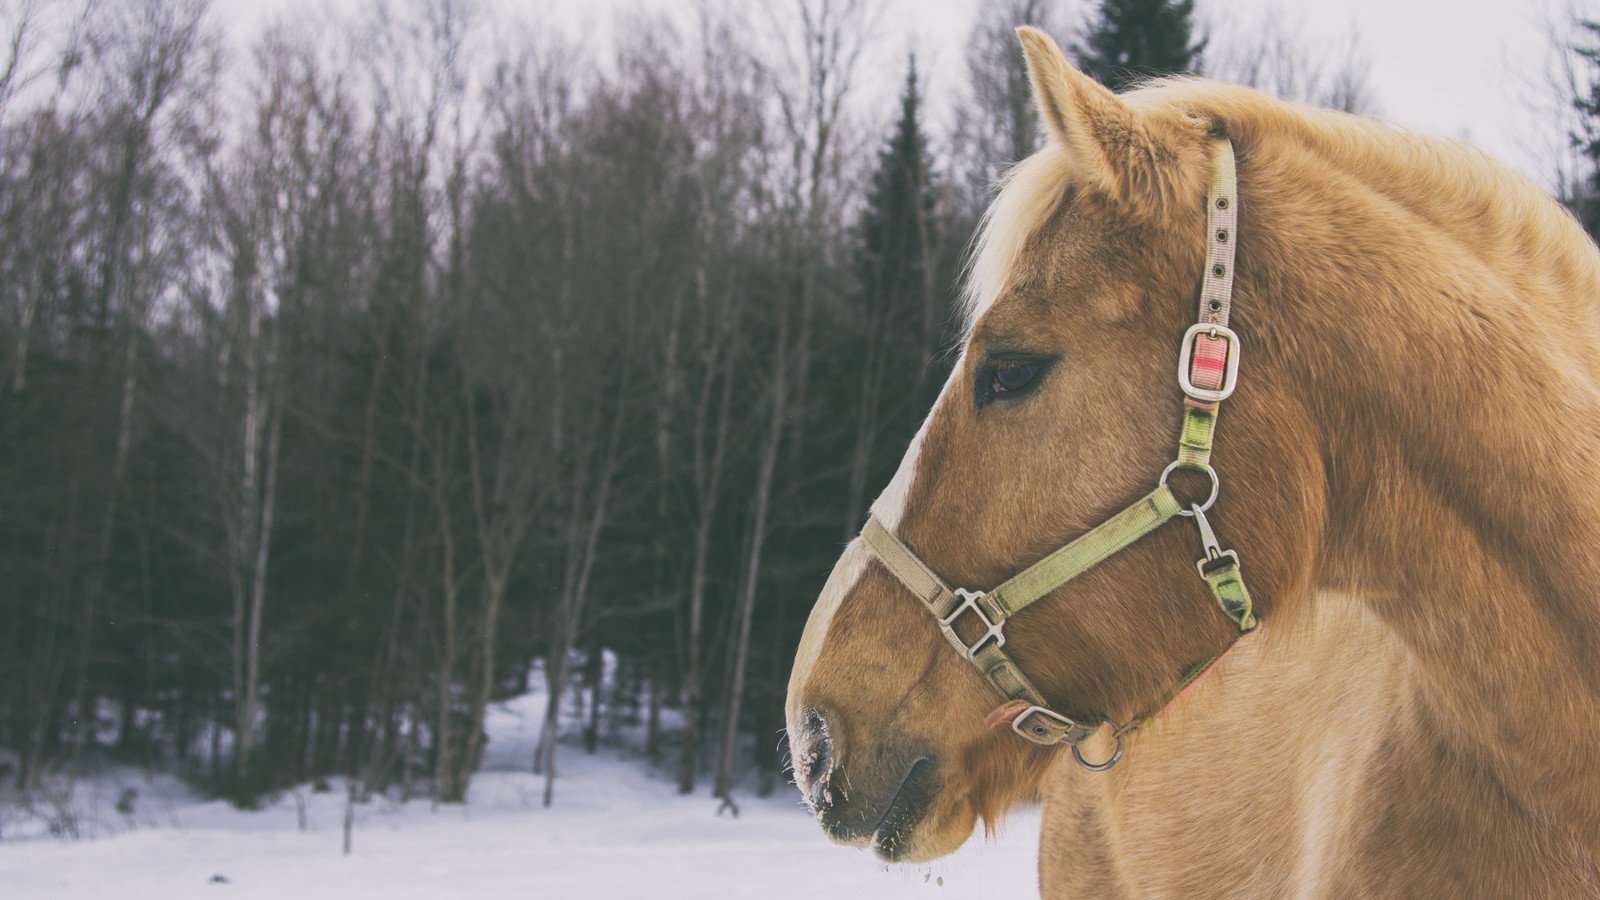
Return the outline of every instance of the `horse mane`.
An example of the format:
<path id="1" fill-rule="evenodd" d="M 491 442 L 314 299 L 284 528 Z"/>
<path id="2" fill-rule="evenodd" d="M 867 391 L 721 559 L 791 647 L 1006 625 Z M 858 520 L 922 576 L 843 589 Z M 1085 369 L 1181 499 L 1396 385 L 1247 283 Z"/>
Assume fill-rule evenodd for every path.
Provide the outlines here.
<path id="1" fill-rule="evenodd" d="M 1600 282 L 1600 269 L 1589 239 L 1570 213 L 1533 182 L 1475 148 L 1456 141 L 1415 132 L 1346 113 L 1279 100 L 1249 88 L 1201 78 L 1184 76 L 1152 80 L 1121 98 L 1144 114 L 1197 132 L 1225 134 L 1233 141 L 1247 172 L 1251 155 L 1288 154 L 1291 166 L 1317 166 L 1327 173 L 1354 181 L 1405 212 L 1454 235 L 1513 277 L 1548 278 L 1552 261 L 1589 286 Z M 962 294 L 964 320 L 968 331 L 1005 287 L 1005 281 L 1028 242 L 1063 205 L 1075 180 L 1075 163 L 1068 149 L 1052 140 L 1045 147 L 1012 167 L 997 183 L 997 196 L 982 218 L 969 259 Z M 1588 306 L 1587 292 L 1575 290 L 1566 293 Z"/>

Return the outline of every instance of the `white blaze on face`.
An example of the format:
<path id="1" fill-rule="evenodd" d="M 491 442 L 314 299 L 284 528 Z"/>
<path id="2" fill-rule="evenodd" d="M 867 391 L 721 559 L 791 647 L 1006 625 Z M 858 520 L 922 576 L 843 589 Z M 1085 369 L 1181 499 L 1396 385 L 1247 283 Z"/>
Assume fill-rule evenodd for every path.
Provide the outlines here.
<path id="1" fill-rule="evenodd" d="M 835 566 L 808 618 L 797 652 L 788 687 L 788 711 L 791 735 L 796 733 L 799 693 L 821 654 L 833 617 L 864 571 L 872 555 L 858 537 L 849 544 Z M 928 427 L 963 368 L 964 355 L 957 361 L 938 399 L 911 442 L 895 475 L 871 508 L 871 512 L 890 533 L 897 531 L 903 515 L 906 501 L 915 479 L 918 459 Z"/>

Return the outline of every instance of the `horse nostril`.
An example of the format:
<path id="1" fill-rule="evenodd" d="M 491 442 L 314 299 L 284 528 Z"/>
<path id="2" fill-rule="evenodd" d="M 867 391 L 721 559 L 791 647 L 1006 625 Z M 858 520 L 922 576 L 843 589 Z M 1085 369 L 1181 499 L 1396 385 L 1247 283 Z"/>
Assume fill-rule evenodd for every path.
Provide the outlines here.
<path id="1" fill-rule="evenodd" d="M 832 747 L 827 724 L 818 711 L 807 708 L 804 715 L 794 748 L 797 784 L 814 806 L 821 805 L 825 798 L 826 780 L 832 765 Z"/>

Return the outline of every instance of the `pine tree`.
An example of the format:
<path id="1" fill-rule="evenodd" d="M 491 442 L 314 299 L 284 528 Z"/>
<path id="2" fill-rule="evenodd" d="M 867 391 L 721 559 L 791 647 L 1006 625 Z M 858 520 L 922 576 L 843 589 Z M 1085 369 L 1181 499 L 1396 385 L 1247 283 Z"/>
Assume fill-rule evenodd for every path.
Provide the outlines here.
<path id="1" fill-rule="evenodd" d="M 1080 68 L 1114 91 L 1121 91 L 1143 78 L 1199 71 L 1206 38 L 1192 43 L 1194 0 L 1101 0 L 1097 19 L 1088 31 L 1084 43 L 1073 48 Z"/>
<path id="2" fill-rule="evenodd" d="M 864 299 L 869 315 L 886 316 L 896 330 L 908 335 L 922 331 L 924 352 L 931 355 L 939 320 L 932 275 L 936 200 L 927 145 L 920 119 L 921 99 L 914 55 L 909 60 L 899 119 L 887 145 L 880 153 L 861 223 L 862 240 L 858 267 Z"/>
<path id="3" fill-rule="evenodd" d="M 846 533 L 860 526 L 856 511 L 865 506 L 867 484 L 884 484 L 942 381 L 934 359 L 948 315 L 947 295 L 939 288 L 941 235 L 936 216 L 936 199 L 927 144 L 920 120 L 921 100 L 914 56 L 909 60 L 899 118 L 885 148 L 881 152 L 867 194 L 857 253 L 861 338 L 853 352 L 858 375 L 854 392 L 855 424 L 849 469 Z"/>

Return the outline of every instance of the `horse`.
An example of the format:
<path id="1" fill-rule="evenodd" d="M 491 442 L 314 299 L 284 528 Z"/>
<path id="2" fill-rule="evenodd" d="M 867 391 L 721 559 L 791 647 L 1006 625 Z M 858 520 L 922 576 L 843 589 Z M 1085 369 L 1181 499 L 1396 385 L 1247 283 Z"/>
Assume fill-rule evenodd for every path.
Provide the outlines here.
<path id="1" fill-rule="evenodd" d="M 1164 79 L 1118 96 L 1073 68 L 1046 34 L 1018 29 L 1047 144 L 1008 173 L 980 228 L 965 284 L 965 334 L 952 373 L 858 537 L 845 548 L 806 623 L 789 681 L 786 718 L 796 784 L 827 836 L 895 862 L 944 856 L 1018 802 L 1043 797 L 1039 882 L 1045 896 L 1575 896 L 1600 893 L 1600 447 L 1600 254 L 1572 217 L 1530 182 L 1467 147 L 1199 78 Z"/>

